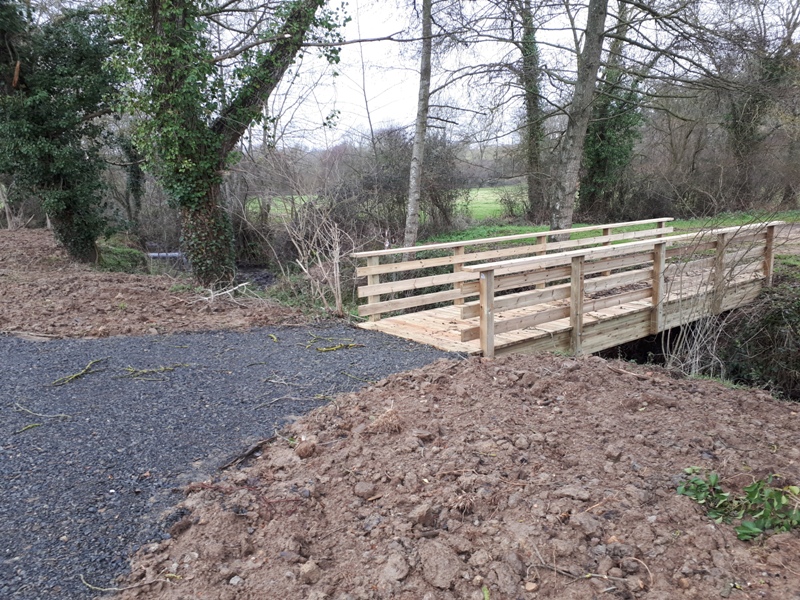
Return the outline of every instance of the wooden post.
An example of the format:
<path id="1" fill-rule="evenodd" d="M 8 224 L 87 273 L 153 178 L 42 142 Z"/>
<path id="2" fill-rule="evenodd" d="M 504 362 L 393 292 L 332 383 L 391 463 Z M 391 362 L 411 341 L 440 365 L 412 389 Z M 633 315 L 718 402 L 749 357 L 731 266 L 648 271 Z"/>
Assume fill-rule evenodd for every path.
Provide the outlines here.
<path id="1" fill-rule="evenodd" d="M 537 244 L 541 249 L 536 250 L 535 255 L 538 256 L 545 255 L 547 244 L 548 239 L 546 235 L 545 236 L 539 237 L 537 241 Z M 546 285 L 543 281 L 542 283 L 536 284 L 535 289 L 543 289 Z"/>
<path id="2" fill-rule="evenodd" d="M 666 221 L 661 221 L 657 223 L 656 228 L 659 229 L 664 229 L 666 225 Z M 660 233 L 655 236 L 658 238 L 662 238 L 664 234 Z"/>
<path id="3" fill-rule="evenodd" d="M 380 284 L 380 274 L 374 275 L 367 275 L 368 285 L 376 285 Z M 367 257 L 367 266 L 373 267 L 380 264 L 380 256 Z M 367 300 L 367 304 L 370 304 L 380 302 L 380 295 L 375 296 L 368 296 Z M 379 314 L 374 314 L 369 316 L 369 322 L 375 322 L 381 319 Z"/>
<path id="4" fill-rule="evenodd" d="M 607 237 L 611 235 L 612 229 L 612 228 L 608 227 L 610 228 L 603 228 L 602 231 L 602 236 Z M 601 271 L 601 276 L 607 276 L 611 275 L 611 271 L 603 271 L 602 273 Z M 608 246 L 612 243 L 610 242 L 612 241 L 608 240 L 602 243 L 603 246 Z"/>
<path id="5" fill-rule="evenodd" d="M 653 335 L 659 333 L 664 327 L 665 276 L 666 260 L 666 243 L 662 242 L 654 245 L 653 281 L 652 286 L 652 301 L 650 332 Z"/>
<path id="6" fill-rule="evenodd" d="M 571 335 L 570 344 L 571 352 L 575 355 L 581 354 L 583 317 L 584 277 L 584 256 L 580 255 L 572 258 L 571 263 L 571 282 L 570 315 Z"/>
<path id="7" fill-rule="evenodd" d="M 479 287 L 480 291 L 480 339 L 481 349 L 484 357 L 489 358 L 494 358 L 494 317 L 493 313 L 494 297 L 494 270 L 480 271 Z"/>
<path id="8" fill-rule="evenodd" d="M 725 233 L 717 234 L 716 247 L 716 252 L 714 261 L 713 278 L 712 307 L 711 305 L 712 314 L 718 314 L 722 312 L 722 306 L 725 289 L 725 277 L 726 273 L 725 266 L 725 255 L 730 234 Z"/>
<path id="9" fill-rule="evenodd" d="M 764 266 L 765 286 L 770 287 L 772 286 L 774 265 L 774 257 L 775 225 L 768 225 L 766 233 L 766 242 L 764 260 Z"/>
<path id="10" fill-rule="evenodd" d="M 462 256 L 465 254 L 465 246 L 456 246 L 453 251 L 455 257 Z M 459 262 L 455 262 L 453 266 L 453 272 L 455 273 L 462 272 L 463 268 L 463 263 Z M 454 305 L 458 306 L 464 304 L 464 298 L 458 298 L 454 300 Z M 462 290 L 462 283 L 454 283 L 454 289 Z"/>

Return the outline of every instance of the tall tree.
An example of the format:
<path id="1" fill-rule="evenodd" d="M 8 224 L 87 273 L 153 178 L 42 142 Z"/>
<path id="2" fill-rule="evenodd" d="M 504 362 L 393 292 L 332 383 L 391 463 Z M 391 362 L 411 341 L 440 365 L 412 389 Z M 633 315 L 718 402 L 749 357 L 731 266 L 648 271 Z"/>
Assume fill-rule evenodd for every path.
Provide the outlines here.
<path id="1" fill-rule="evenodd" d="M 527 199 L 526 214 L 529 220 L 538 221 L 545 212 L 545 201 L 544 190 L 545 180 L 542 162 L 544 132 L 543 128 L 544 116 L 541 104 L 541 68 L 538 44 L 536 38 L 537 31 L 534 19 L 534 7 L 531 0 L 523 0 L 520 9 L 522 25 L 522 38 L 519 45 L 522 57 L 522 66 L 520 80 L 524 98 L 524 110 L 525 118 L 523 147 L 526 159 L 526 167 Z"/>
<path id="2" fill-rule="evenodd" d="M 625 46 L 624 40 L 630 24 L 630 7 L 625 4 L 620 4 L 617 22 L 597 89 L 597 96 L 593 104 L 592 118 L 587 130 L 580 186 L 579 209 L 582 215 L 601 220 L 625 219 L 623 206 L 617 206 L 623 194 L 623 174 L 631 161 L 635 144 L 639 136 L 642 119 L 641 94 L 638 89 L 644 75 L 626 67 L 624 58 Z"/>
<path id="3" fill-rule="evenodd" d="M 419 227 L 419 211 L 424 160 L 424 153 L 431 91 L 432 23 L 432 0 L 422 0 L 422 40 L 420 60 L 420 72 L 417 111 L 410 169 L 406 224 L 403 245 L 408 248 L 416 243 Z"/>
<path id="4" fill-rule="evenodd" d="M 2 66 L 5 93 L 0 96 L 3 118 L 0 122 L 0 172 L 13 176 L 16 189 L 39 197 L 53 224 L 55 235 L 73 257 L 87 262 L 97 259 L 95 241 L 104 228 L 101 174 L 105 166 L 99 154 L 104 128 L 97 118 L 108 111 L 107 101 L 115 94 L 115 81 L 108 66 L 111 53 L 110 33 L 105 17 L 85 11 L 68 11 L 39 28 L 29 22 L 21 32 L 18 19 L 23 13 L 4 2 L 0 29 L 6 42 Z"/>
<path id="5" fill-rule="evenodd" d="M 132 47 L 130 66 L 134 75 L 131 88 L 132 108 L 146 117 L 138 138 L 141 146 L 157 166 L 156 174 L 174 203 L 181 210 L 183 248 L 191 261 L 194 273 L 199 282 L 209 286 L 224 285 L 232 280 L 235 270 L 232 233 L 228 215 L 222 203 L 220 186 L 229 156 L 251 125 L 263 119 L 267 102 L 302 48 L 307 34 L 316 30 L 326 42 L 337 41 L 335 18 L 322 9 L 325 0 L 289 0 L 273 4 L 253 6 L 237 0 L 223 0 L 211 5 L 194 0 L 119 0 L 117 7 L 118 27 Z M 225 34 L 215 38 L 228 46 L 213 49 L 208 22 L 230 26 Z M 329 50 L 329 60 L 337 60 L 336 50 Z"/>
<path id="6" fill-rule="evenodd" d="M 551 229 L 565 229 L 571 227 L 580 181 L 580 170 L 587 130 L 591 117 L 592 107 L 605 34 L 605 23 L 608 10 L 608 0 L 590 0 L 582 49 L 578 56 L 575 85 L 571 103 L 566 114 L 568 120 L 565 132 L 560 142 L 558 153 L 558 176 L 553 177 L 550 192 L 550 221 Z"/>

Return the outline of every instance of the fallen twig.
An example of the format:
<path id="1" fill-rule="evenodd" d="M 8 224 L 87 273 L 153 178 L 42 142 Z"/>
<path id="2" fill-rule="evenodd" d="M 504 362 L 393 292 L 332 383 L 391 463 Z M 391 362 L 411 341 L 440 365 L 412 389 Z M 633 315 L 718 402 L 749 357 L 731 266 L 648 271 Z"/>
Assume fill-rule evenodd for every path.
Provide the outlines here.
<path id="1" fill-rule="evenodd" d="M 277 403 L 277 402 L 285 400 L 301 401 L 303 399 L 292 396 L 283 396 L 270 401 L 256 406 L 253 408 L 258 409 L 271 406 Z"/>
<path id="2" fill-rule="evenodd" d="M 317 347 L 316 350 L 320 352 L 328 352 L 340 350 L 344 349 L 348 349 L 360 347 L 364 347 L 364 344 L 350 343 L 343 343 L 334 346 L 326 347 Z"/>
<path id="3" fill-rule="evenodd" d="M 64 385 L 86 375 L 103 371 L 105 369 L 95 370 L 91 369 L 94 365 L 103 361 L 108 360 L 109 356 L 104 358 L 90 361 L 84 369 L 77 373 L 60 378 L 51 383 L 54 386 L 59 386 Z"/>
<path id="4" fill-rule="evenodd" d="M 246 451 L 238 455 L 224 464 L 218 467 L 218 470 L 222 471 L 239 464 L 266 445 L 271 443 L 277 439 L 274 435 L 272 437 L 258 441 L 247 449 Z"/>
<path id="5" fill-rule="evenodd" d="M 163 378 L 149 378 L 145 376 L 174 371 L 177 367 L 187 367 L 190 365 L 184 364 L 172 364 L 174 365 L 160 367 L 152 369 L 136 369 L 130 366 L 124 368 L 125 374 L 118 377 L 119 378 L 123 378 L 140 379 L 152 381 L 156 381 L 163 380 Z"/>
<path id="6" fill-rule="evenodd" d="M 80 580 L 85 586 L 94 591 L 105 592 L 119 592 L 142 587 L 150 585 L 154 583 L 163 582 L 169 582 L 169 579 L 157 579 L 136 584 L 124 587 L 110 587 L 106 588 L 94 586 L 87 582 L 82 573 L 80 575 Z"/>
<path id="7" fill-rule="evenodd" d="M 34 412 L 26 408 L 18 403 L 15 403 L 14 406 L 15 411 L 20 412 L 24 412 L 36 417 L 43 418 L 50 418 L 67 419 L 71 418 L 71 415 L 63 414 L 42 414 Z"/>
<path id="8" fill-rule="evenodd" d="M 344 371 L 340 373 L 355 380 L 370 384 L 370 385 L 374 385 L 376 382 L 358 377 L 354 375 L 348 373 Z"/>
<path id="9" fill-rule="evenodd" d="M 613 371 L 621 374 L 630 375 L 637 378 L 641 380 L 651 380 L 652 377 L 635 373 L 625 370 L 613 367 L 609 365 L 606 365 L 609 369 Z"/>
<path id="10" fill-rule="evenodd" d="M 38 427 L 42 425 L 42 423 L 31 423 L 33 424 L 29 424 L 14 432 L 14 434 L 20 434 L 28 430 Z"/>

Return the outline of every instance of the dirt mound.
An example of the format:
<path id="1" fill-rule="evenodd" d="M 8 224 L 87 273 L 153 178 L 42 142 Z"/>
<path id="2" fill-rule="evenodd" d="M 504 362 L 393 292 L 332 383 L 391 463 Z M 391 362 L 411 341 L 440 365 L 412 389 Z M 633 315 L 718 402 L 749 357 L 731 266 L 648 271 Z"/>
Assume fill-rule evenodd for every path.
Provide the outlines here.
<path id="1" fill-rule="evenodd" d="M 0 332 L 22 335 L 40 335 L 60 337 L 97 337 L 244 328 L 303 320 L 298 313 L 260 299 L 220 298 L 210 303 L 199 294 L 187 290 L 186 281 L 164 276 L 150 276 L 100 272 L 88 266 L 71 262 L 48 230 L 23 230 L 14 231 L 0 230 L 0 285 L 3 291 L 0 301 Z"/>
<path id="2" fill-rule="evenodd" d="M 347 395 L 299 420 L 246 468 L 228 470 L 217 480 L 190 485 L 181 508 L 186 516 L 172 528 L 172 539 L 145 548 L 137 556 L 123 598 L 261 599 L 269 596 L 335 600 L 377 598 L 419 599 L 616 598 L 664 599 L 733 597 L 775 599 L 800 598 L 800 533 L 778 534 L 756 543 L 738 541 L 731 525 L 715 525 L 692 499 L 675 494 L 684 468 L 697 465 L 720 473 L 725 488 L 740 490 L 755 479 L 778 473 L 785 484 L 800 482 L 798 405 L 773 400 L 764 392 L 729 389 L 715 382 L 673 379 L 665 372 L 593 357 L 521 356 L 495 360 L 441 361 L 422 369 L 389 377 L 356 394 Z"/>

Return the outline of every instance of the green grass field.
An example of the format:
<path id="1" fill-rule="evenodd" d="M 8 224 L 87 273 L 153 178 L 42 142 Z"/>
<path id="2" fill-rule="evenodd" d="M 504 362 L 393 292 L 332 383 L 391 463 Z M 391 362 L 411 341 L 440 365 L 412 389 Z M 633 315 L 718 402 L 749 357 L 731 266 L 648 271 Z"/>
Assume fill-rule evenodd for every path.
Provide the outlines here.
<path id="1" fill-rule="evenodd" d="M 474 188 L 470 190 L 470 195 L 469 210 L 471 217 L 477 221 L 501 217 L 503 213 L 503 208 L 500 202 L 501 195 L 505 193 L 512 194 L 524 192 L 524 187 L 520 185 L 508 185 L 489 188 Z"/>
<path id="2" fill-rule="evenodd" d="M 471 191 L 470 214 L 477 224 L 464 230 L 439 235 L 420 241 L 420 243 L 433 243 L 459 241 L 526 233 L 534 233 L 548 230 L 548 226 L 526 226 L 522 225 L 482 224 L 486 219 L 496 218 L 502 215 L 502 207 L 499 201 L 500 194 L 506 191 L 511 192 L 521 189 L 521 186 L 505 186 L 496 188 L 482 188 Z M 678 219 L 670 223 L 675 230 L 675 234 L 684 233 L 710 228 L 727 227 L 756 222 L 779 220 L 791 223 L 800 223 L 800 210 L 773 212 L 766 211 L 760 212 L 724 213 L 714 217 L 691 219 Z M 597 231 L 574 233 L 573 240 L 598 235 Z M 648 227 L 648 226 L 623 228 L 619 231 L 629 231 Z M 574 223 L 574 228 L 592 225 L 587 223 Z"/>

